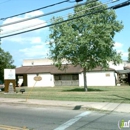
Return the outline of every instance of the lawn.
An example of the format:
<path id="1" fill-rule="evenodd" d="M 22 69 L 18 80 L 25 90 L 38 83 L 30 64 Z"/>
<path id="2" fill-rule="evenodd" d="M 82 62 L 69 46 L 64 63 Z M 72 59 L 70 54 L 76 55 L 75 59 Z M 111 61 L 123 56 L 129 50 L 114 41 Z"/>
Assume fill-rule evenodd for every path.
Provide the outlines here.
<path id="1" fill-rule="evenodd" d="M 107 87 L 88 87 L 88 92 L 84 92 L 84 91 L 83 87 L 71 87 L 65 86 L 67 87 L 50 87 L 30 88 L 24 87 L 26 91 L 24 94 L 21 94 L 20 92 L 13 94 L 4 94 L 4 92 L 0 92 L 0 97 L 9 98 L 16 98 L 33 99 L 47 100 L 51 100 L 72 101 L 78 101 L 95 102 L 117 102 L 130 103 L 130 86 L 125 86 Z M 16 88 L 17 92 L 18 91 L 22 88 Z"/>

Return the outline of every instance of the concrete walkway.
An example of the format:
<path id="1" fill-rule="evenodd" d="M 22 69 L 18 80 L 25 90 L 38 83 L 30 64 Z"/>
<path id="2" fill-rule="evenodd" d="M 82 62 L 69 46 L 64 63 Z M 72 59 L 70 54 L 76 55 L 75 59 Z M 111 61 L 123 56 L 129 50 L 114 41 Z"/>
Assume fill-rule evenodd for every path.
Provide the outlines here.
<path id="1" fill-rule="evenodd" d="M 12 104 L 17 104 L 21 105 L 19 104 L 30 105 L 35 105 L 55 107 L 65 107 L 70 108 L 76 110 L 84 109 L 84 110 L 88 109 L 92 110 L 94 109 L 102 111 L 102 110 L 111 111 L 119 112 L 130 113 L 130 104 L 120 103 L 115 103 L 103 102 L 105 103 L 101 102 L 85 102 L 69 101 L 62 101 L 48 100 L 44 100 L 28 99 L 26 102 L 26 99 L 20 99 L 4 98 L 0 98 L 0 105 L 1 103 Z"/>

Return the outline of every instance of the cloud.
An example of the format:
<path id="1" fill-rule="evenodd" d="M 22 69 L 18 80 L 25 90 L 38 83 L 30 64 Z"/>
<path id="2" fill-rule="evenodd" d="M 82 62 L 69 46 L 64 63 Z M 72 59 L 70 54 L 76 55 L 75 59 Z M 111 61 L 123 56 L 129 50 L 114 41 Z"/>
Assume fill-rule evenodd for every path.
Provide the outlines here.
<path id="1" fill-rule="evenodd" d="M 41 37 L 35 37 L 31 39 L 31 43 L 33 44 L 42 43 L 42 41 Z"/>
<path id="2" fill-rule="evenodd" d="M 126 52 L 123 50 L 117 50 L 117 52 L 122 54 L 122 59 L 127 59 L 128 57 L 128 52 Z"/>
<path id="3" fill-rule="evenodd" d="M 39 11 L 36 11 L 25 14 L 25 18 L 33 17 L 36 16 L 44 14 L 42 11 L 38 10 Z"/>
<path id="4" fill-rule="evenodd" d="M 17 35 L 5 38 L 2 38 L 2 46 L 4 46 L 6 50 L 10 52 L 14 58 L 16 65 L 21 65 L 22 60 L 26 58 L 43 58 L 47 56 L 48 50 L 48 46 L 45 42 L 48 38 L 49 32 L 49 28 L 45 28 L 43 29 L 37 30 L 26 33 L 24 33 Z M 0 33 L 6 33 L 11 32 L 8 34 L 15 33 L 14 31 L 19 30 L 22 28 L 25 28 L 26 31 L 27 27 L 30 27 L 31 25 L 31 29 L 36 28 L 34 27 L 39 27 L 43 26 L 47 24 L 45 20 L 40 18 L 36 18 L 36 19 L 31 20 L 24 22 L 23 22 L 16 24 L 10 25 L 2 28 L 3 31 Z M 32 17 L 34 16 L 43 14 L 43 12 L 41 11 L 36 11 L 24 15 L 12 18 L 5 20 L 3 24 L 5 24 L 13 22 L 19 20 L 21 20 Z"/>
<path id="5" fill-rule="evenodd" d="M 121 53 L 121 54 L 123 60 L 127 60 L 128 58 L 128 52 L 124 51 L 124 47 L 122 43 L 118 42 L 115 42 L 114 45 L 114 49 L 116 49 L 117 53 Z"/>
<path id="6" fill-rule="evenodd" d="M 45 51 L 45 47 L 42 43 L 42 45 L 36 45 L 29 48 L 20 49 L 19 51 L 22 52 L 22 55 L 23 53 L 25 57 L 31 58 L 38 57 L 42 57 L 47 56 L 48 50 L 47 48 Z"/>
<path id="7" fill-rule="evenodd" d="M 42 38 L 41 40 L 40 34 L 44 32 L 45 31 L 47 32 L 48 30 L 48 28 L 43 29 L 45 30 L 42 29 L 43 30 L 37 30 L 26 33 L 21 34 L 10 37 L 9 37 L 2 39 L 2 42 L 14 42 L 22 44 L 38 44 L 42 43 Z M 37 19 L 34 19 L 27 21 L 16 24 L 11 25 L 0 28 L 4 31 L 1 32 L 1 35 L 7 35 L 9 34 L 21 32 L 21 31 L 19 30 L 24 29 L 23 31 L 30 29 L 35 29 L 33 28 L 40 27 L 46 25 L 46 22 L 43 20 L 39 18 L 35 18 Z M 35 16 L 43 14 L 43 12 L 41 11 L 33 11 L 35 12 L 28 13 L 22 16 L 10 18 L 6 20 L 5 20 L 3 24 L 5 24 L 13 22 L 20 20 L 21 20 Z M 29 27 L 31 28 L 28 28 Z"/>
<path id="8" fill-rule="evenodd" d="M 123 47 L 123 44 L 118 42 L 115 42 L 114 44 L 114 48 L 119 48 Z"/>
<path id="9" fill-rule="evenodd" d="M 13 42 L 21 44 L 41 44 L 42 42 L 42 40 L 40 36 L 32 36 L 34 37 L 29 36 L 20 35 L 13 37 L 4 39 L 2 42 L 7 42 L 5 41 Z"/>
<path id="10" fill-rule="evenodd" d="M 17 23 L 10 25 L 1 27 L 2 30 L 1 35 L 6 35 L 19 32 L 27 30 L 34 29 L 36 28 L 45 26 L 47 24 L 46 21 L 39 18 L 37 18 L 23 22 Z M 3 25 L 6 24 L 18 21 L 23 20 L 27 18 L 32 18 L 30 17 L 36 16 L 44 13 L 41 11 L 35 11 L 30 13 L 23 15 L 25 16 L 20 17 L 19 15 L 19 17 L 15 17 L 6 19 L 3 23 Z"/>
<path id="11" fill-rule="evenodd" d="M 46 42 L 46 44 L 49 44 L 47 45 L 54 43 L 54 39 L 50 39 L 52 40 Z"/>
<path id="12" fill-rule="evenodd" d="M 128 58 L 128 52 L 124 52 L 122 53 L 124 58 Z"/>
<path id="13" fill-rule="evenodd" d="M 128 52 L 121 51 L 123 52 L 121 52 L 122 54 L 122 58 L 128 58 Z"/>

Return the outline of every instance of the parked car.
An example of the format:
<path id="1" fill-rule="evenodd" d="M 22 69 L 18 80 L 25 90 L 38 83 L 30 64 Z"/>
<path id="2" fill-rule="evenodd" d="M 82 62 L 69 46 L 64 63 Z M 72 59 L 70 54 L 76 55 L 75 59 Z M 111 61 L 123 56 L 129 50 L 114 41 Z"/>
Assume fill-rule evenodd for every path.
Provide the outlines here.
<path id="1" fill-rule="evenodd" d="M 4 90 L 4 84 L 0 79 L 0 91 Z"/>

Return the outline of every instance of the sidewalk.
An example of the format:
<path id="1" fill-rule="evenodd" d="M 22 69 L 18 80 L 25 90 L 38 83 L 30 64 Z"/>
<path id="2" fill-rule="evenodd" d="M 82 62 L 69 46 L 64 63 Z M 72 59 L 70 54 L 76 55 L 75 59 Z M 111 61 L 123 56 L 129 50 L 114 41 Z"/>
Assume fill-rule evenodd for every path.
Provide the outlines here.
<path id="1" fill-rule="evenodd" d="M 70 108 L 76 110 L 85 109 L 83 110 L 87 109 L 91 109 L 89 110 L 94 109 L 103 111 L 102 110 L 112 111 L 119 112 L 130 113 L 130 104 L 120 103 L 115 103 L 103 102 L 105 103 L 101 102 L 86 102 L 64 101 L 47 100 L 43 100 L 29 99 L 26 101 L 26 99 L 20 99 L 4 98 L 0 98 L 0 103 L 12 104 L 16 104 L 33 105 L 48 106 L 57 107 L 65 107 Z"/>

